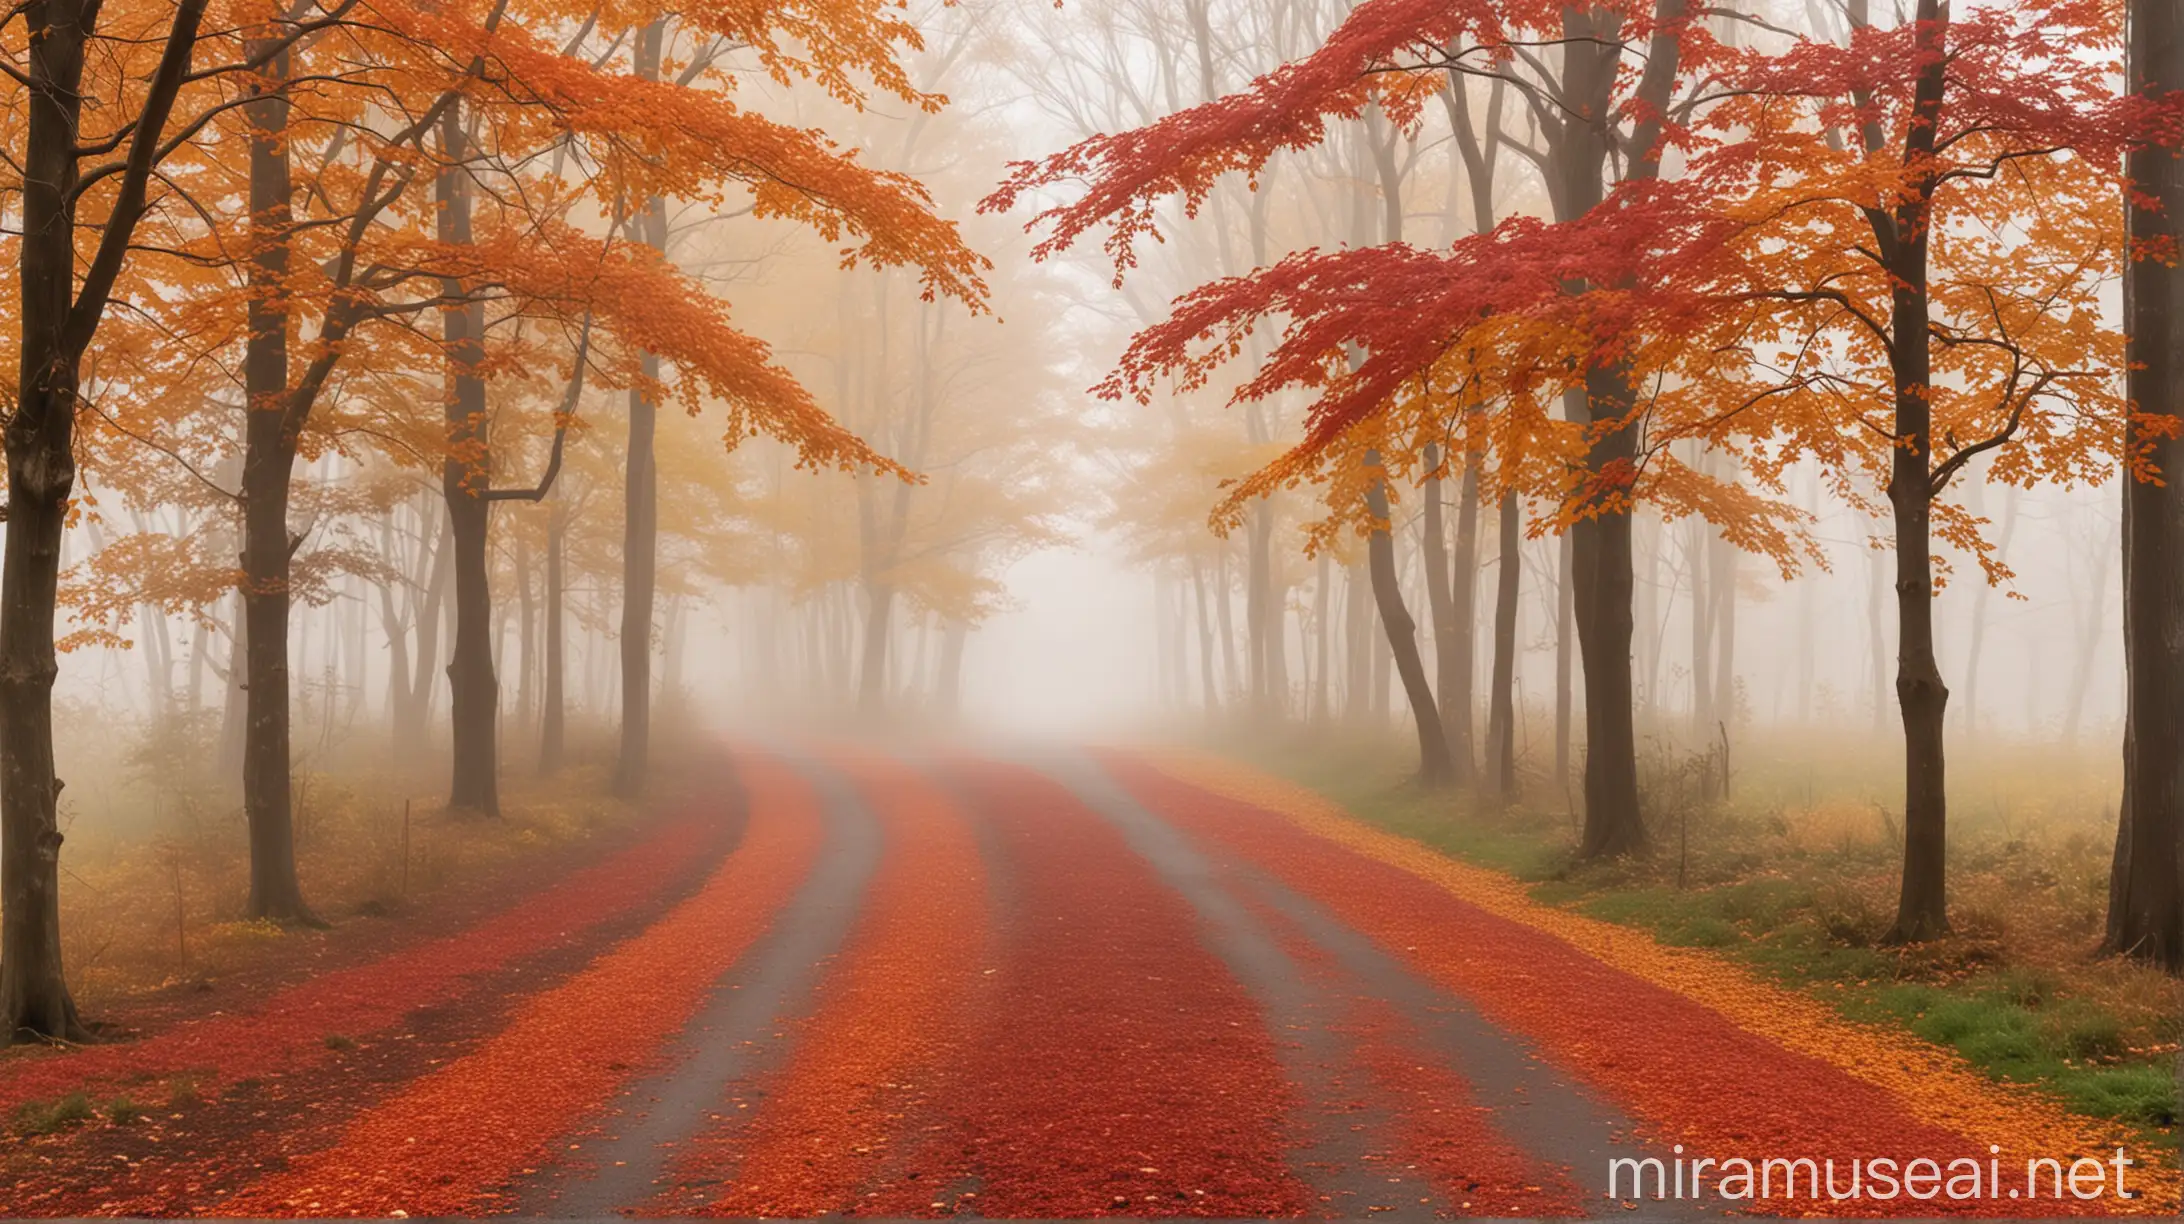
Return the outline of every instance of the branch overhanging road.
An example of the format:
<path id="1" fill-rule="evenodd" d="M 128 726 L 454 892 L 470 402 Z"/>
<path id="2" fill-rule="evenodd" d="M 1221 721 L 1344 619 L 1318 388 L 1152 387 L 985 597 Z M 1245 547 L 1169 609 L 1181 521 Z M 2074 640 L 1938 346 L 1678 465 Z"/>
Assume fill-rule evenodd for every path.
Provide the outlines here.
<path id="1" fill-rule="evenodd" d="M 1517 884 L 1354 822 L 1307 792 L 1223 763 L 1181 755 L 1050 751 L 1004 756 L 735 748 L 696 801 L 629 846 L 481 920 L 121 1045 L 0 1063 L 0 1103 L 190 1086 L 140 1122 L 26 1141 L 0 1161 L 0 1215 L 983 1217 L 1380 1217 L 1757 1214 L 2175 1214 L 2177 1180 L 2145 1153 L 2124 1202 L 2013 1198 L 2026 1158 L 2102 1158 L 2127 1141 L 1905 1036 L 1846 1024 L 1813 1000 L 1760 984 L 1722 961 L 1531 902 Z M 1998 1172 L 1981 1197 L 1720 1197 L 1637 1197 L 1642 1161 L 1975 1161 Z"/>

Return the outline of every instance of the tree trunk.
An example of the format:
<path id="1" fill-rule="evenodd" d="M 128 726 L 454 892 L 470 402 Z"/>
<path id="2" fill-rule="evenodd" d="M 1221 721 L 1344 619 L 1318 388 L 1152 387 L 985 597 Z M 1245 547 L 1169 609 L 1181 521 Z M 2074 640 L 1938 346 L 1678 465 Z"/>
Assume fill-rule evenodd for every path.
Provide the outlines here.
<path id="1" fill-rule="evenodd" d="M 454 642 L 447 670 L 451 694 L 452 772 L 448 807 L 498 817 L 497 748 L 498 683 L 492 660 L 492 617 L 488 550 L 492 469 L 484 381 L 480 369 L 484 356 L 484 305 L 474 302 L 442 311 L 452 393 L 447 398 L 446 423 L 449 452 L 443 464 L 442 491 L 448 514 L 454 588 Z M 472 242 L 470 190 L 463 162 L 467 154 L 461 106 L 450 106 L 440 126 L 445 163 L 437 182 L 439 240 L 459 247 Z M 464 292 L 460 283 L 443 281 L 442 291 L 453 299 Z"/>
<path id="2" fill-rule="evenodd" d="M 435 686 L 433 678 L 442 628 L 447 587 L 452 570 L 453 551 L 444 522 L 429 515 L 423 516 L 431 568 L 425 576 L 422 593 L 414 603 L 417 644 L 403 710 L 393 729 L 398 755 L 421 754 L 428 743 Z"/>
<path id="3" fill-rule="evenodd" d="M 8 475 L 4 565 L 0 565 L 0 1039 L 87 1037 L 65 982 L 60 939 L 58 798 L 62 785 L 54 764 L 52 689 L 58 670 L 54 633 L 63 539 L 76 475 L 73 431 L 82 363 L 144 207 L 151 167 L 132 147 L 105 225 L 94 230 L 97 250 L 78 289 L 79 139 L 86 51 L 100 9 L 97 0 L 34 0 L 24 11 L 25 28 L 36 32 L 23 58 L 26 138 L 17 187 L 19 194 L 19 389 L 3 429 Z M 182 0 L 138 114 L 109 116 L 119 127 L 125 120 L 144 150 L 156 150 L 194 49 L 205 0 Z"/>
<path id="4" fill-rule="evenodd" d="M 542 701 L 540 712 L 539 774 L 548 776 L 560 769 L 565 747 L 565 713 L 564 681 L 566 661 L 564 638 L 565 612 L 565 542 L 568 514 L 558 499 L 550 505 L 546 541 L 543 620 Z"/>
<path id="5" fill-rule="evenodd" d="M 1364 726 L 1368 720 L 1370 711 L 1368 699 L 1371 664 L 1371 642 L 1368 618 L 1368 587 L 1363 564 L 1353 563 L 1345 568 L 1345 604 L 1344 633 L 1345 637 L 1344 702 L 1345 720 L 1354 726 Z"/>
<path id="6" fill-rule="evenodd" d="M 1574 617 L 1585 688 L 1586 754 L 1584 769 L 1585 818 L 1579 853 L 1588 859 L 1643 851 L 1649 842 L 1639 803 L 1632 679 L 1633 591 L 1632 515 L 1626 510 L 1590 515 L 1571 526 Z M 1612 367 L 1590 371 L 1579 419 L 1586 422 L 1630 417 L 1632 389 L 1625 370 Z M 1636 460 L 1636 427 L 1627 423 L 1599 435 L 1588 450 L 1587 471 L 1595 474 L 1627 469 Z"/>
<path id="7" fill-rule="evenodd" d="M 1314 649 L 1315 660 L 1312 688 L 1311 720 L 1315 726 L 1325 726 L 1331 718 L 1331 699 L 1330 668 L 1331 664 L 1332 564 L 1328 552 L 1322 549 L 1317 558 L 1314 597 Z"/>
<path id="8" fill-rule="evenodd" d="M 1637 785 L 1631 662 L 1633 577 L 1631 516 L 1627 507 L 1614 505 L 1609 481 L 1628 480 L 1637 454 L 1636 394 L 1626 362 L 1603 353 L 1592 358 L 1582 388 L 1565 395 L 1565 416 L 1586 427 L 1615 423 L 1593 437 L 1581 472 L 1588 485 L 1578 495 L 1596 504 L 1571 527 L 1574 624 L 1584 672 L 1586 732 L 1585 815 L 1579 855 L 1590 858 L 1635 852 L 1647 845 Z M 1606 9 L 1564 8 L 1563 95 L 1567 106 L 1604 115 L 1612 100 L 1623 57 L 1618 16 Z M 1658 117 L 1669 109 L 1681 51 L 1675 31 L 1685 11 L 1685 0 L 1656 0 L 1656 26 L 1636 92 L 1643 114 L 1628 145 L 1643 152 L 1622 167 L 1626 179 L 1649 179 L 1658 175 Z M 1550 193 L 1557 217 L 1569 221 L 1586 215 L 1604 200 L 1609 148 L 1607 126 L 1597 122 L 1564 123 L 1550 159 Z"/>
<path id="9" fill-rule="evenodd" d="M 1368 507 L 1376 522 L 1368 541 L 1368 562 L 1373 592 L 1395 665 L 1413 715 L 1421 753 L 1420 781 L 1429 788 L 1449 785 L 1453 774 L 1448 745 L 1418 646 L 1415 623 L 1405 606 L 1399 582 L 1384 477 L 1375 474 L 1368 492 Z M 1378 451 L 1368 451 L 1365 461 L 1379 472 Z"/>
<path id="10" fill-rule="evenodd" d="M 1251 691 L 1251 713 L 1265 720 L 1280 717 L 1283 696 L 1275 692 L 1275 673 L 1280 667 L 1282 620 L 1273 595 L 1273 506 L 1264 499 L 1251 505 L 1245 559 L 1245 646 Z"/>
<path id="11" fill-rule="evenodd" d="M 961 673 L 969 626 L 961 622 L 949 621 L 944 632 L 936 686 L 939 709 L 946 715 L 952 717 L 961 713 Z"/>
<path id="12" fill-rule="evenodd" d="M 1240 683 L 1233 618 L 1232 595 L 1228 550 L 1224 541 L 1216 563 L 1216 592 L 1215 610 L 1222 648 L 1223 694 L 1230 702 L 1247 691 Z"/>
<path id="13" fill-rule="evenodd" d="M 535 596 L 532 586 L 530 552 L 527 539 L 519 537 L 515 547 L 515 575 L 519 596 L 518 699 L 517 727 L 528 729 L 536 715 L 537 697 L 537 657 Z"/>
<path id="14" fill-rule="evenodd" d="M 247 617 L 244 607 L 244 592 L 238 588 L 229 614 L 228 657 L 227 666 L 221 677 L 224 681 L 222 722 L 219 746 L 218 772 L 223 776 L 240 778 L 243 767 L 247 734 Z"/>
<path id="15" fill-rule="evenodd" d="M 243 602 L 247 627 L 243 791 L 250 850 L 251 883 L 246 912 L 252 918 L 317 923 L 303 899 L 296 870 L 292 802 L 292 704 L 289 660 L 290 560 L 301 539 L 291 539 L 286 521 L 297 443 L 288 419 L 288 307 L 279 295 L 288 277 L 292 189 L 286 133 L 290 106 L 283 87 L 289 56 L 273 56 L 248 105 L 252 248 L 245 368 L 248 401 L 241 489 L 244 503 Z"/>
<path id="16" fill-rule="evenodd" d="M 1906 741 L 1905 854 L 1898 915 L 1888 937 L 1893 942 L 1919 941 L 1946 933 L 1946 799 L 1944 725 L 1948 694 L 1939 669 L 1934 636 L 1931 522 L 1933 437 L 1930 381 L 1928 259 L 1931 184 L 1916 181 L 1894 209 L 1892 235 L 1896 246 L 1890 356 L 1895 391 L 1893 456 L 1888 492 L 1896 536 L 1896 587 L 1899 636 L 1896 688 Z M 1920 70 L 1905 153 L 1905 165 L 1916 167 L 1931 149 L 1945 81 L 1942 54 L 1946 39 L 1936 0 L 1918 0 L 1921 49 L 1932 54 L 1933 62 Z"/>
<path id="17" fill-rule="evenodd" d="M 1472 763 L 1475 736 L 1476 598 L 1479 571 L 1478 544 L 1481 495 L 1476 462 L 1467 463 L 1460 485 L 1450 583 L 1450 613 L 1456 630 L 1450 641 L 1451 657 L 1444 675 L 1440 702 L 1453 759 L 1460 756 L 1462 775 L 1475 776 Z"/>
<path id="18" fill-rule="evenodd" d="M 86 1035 L 65 981 L 60 938 L 58 796 L 63 782 L 55 775 L 51 691 L 58 671 L 54 642 L 58 574 L 68 506 L 76 474 L 72 439 L 80 366 L 63 333 L 74 298 L 74 192 L 78 170 L 74 151 L 85 45 L 96 10 L 77 2 L 34 5 L 25 20 L 41 33 L 28 50 L 35 86 L 29 97 L 28 161 L 22 178 L 21 341 L 18 400 L 4 427 L 8 473 L 5 563 L 0 573 L 0 1036 L 82 1040 Z"/>
<path id="19" fill-rule="evenodd" d="M 1714 689 L 1713 708 L 1717 732 L 1738 721 L 1739 709 L 1735 665 L 1737 573 L 1741 554 L 1736 546 L 1718 536 L 1710 542 L 1713 612 L 1712 616 L 1715 656 L 1712 668 Z"/>
<path id="20" fill-rule="evenodd" d="M 2126 680 L 2123 787 L 2104 944 L 2108 950 L 2160 965 L 2172 972 L 2184 971 L 2184 749 L 2184 479 L 2184 446 L 2170 428 L 2148 427 L 2135 416 L 2127 428 L 2161 475 L 2161 482 L 2123 480 L 2123 607 Z M 2184 350 L 2184 270 L 2158 260 L 2132 260 L 2125 271 L 2127 391 L 2138 413 L 2150 418 L 2184 416 L 2177 355 Z M 2128 20 L 2127 81 L 2133 91 L 2184 89 L 2184 16 L 2174 4 L 2132 0 Z M 2184 199 L 2184 172 L 2172 150 L 2149 148 L 2131 152 L 2126 169 L 2137 191 L 2159 203 L 2158 209 L 2130 205 L 2127 222 L 2134 244 L 2176 234 Z"/>
<path id="21" fill-rule="evenodd" d="M 1712 528 L 1702 517 L 1694 515 L 1690 520 L 1686 565 L 1690 576 L 1690 603 L 1692 693 L 1691 702 L 1693 742 L 1700 745 L 1711 742 L 1716 721 L 1713 702 L 1712 655 L 1713 617 L 1712 590 L 1708 577 L 1711 548 Z M 1698 469 L 1704 475 L 1703 458 Z"/>
<path id="22" fill-rule="evenodd" d="M 621 732 L 612 792 L 627 799 L 642 793 L 648 769 L 652 691 L 651 658 L 657 555 L 657 472 L 653 447 L 657 406 L 634 388 L 630 393 L 625 499 L 623 599 L 620 642 L 621 668 Z M 637 37 L 634 66 L 640 79 L 653 80 L 659 78 L 665 31 L 664 16 L 645 27 Z M 666 252 L 667 228 L 664 200 L 654 196 L 637 219 L 643 241 L 657 253 Z M 641 366 L 646 379 L 658 379 L 662 367 L 656 354 L 645 353 Z"/>
<path id="23" fill-rule="evenodd" d="M 1206 714 L 1209 720 L 1217 718 L 1220 708 L 1214 672 L 1213 635 L 1203 563 L 1200 558 L 1193 556 L 1191 560 L 1191 572 L 1195 601 L 1199 651 L 1198 655 L 1202 694 Z"/>
<path id="24" fill-rule="evenodd" d="M 1448 741 L 1453 784 L 1466 787 L 1473 782 L 1473 763 L 1468 725 L 1458 728 L 1452 705 L 1460 696 L 1468 707 L 1468 685 L 1460 682 L 1458 651 L 1468 652 L 1471 624 L 1458 618 L 1449 565 L 1447 525 L 1441 499 L 1445 483 L 1440 473 L 1443 452 L 1438 446 L 1428 445 L 1423 461 L 1431 474 L 1423 483 L 1422 552 L 1428 611 L 1432 621 L 1439 718 Z"/>
<path id="25" fill-rule="evenodd" d="M 1573 621 L 1574 617 L 1573 556 L 1570 536 L 1566 532 L 1558 537 L 1557 554 L 1558 581 L 1556 598 L 1555 731 L 1555 765 L 1558 788 L 1567 793 L 1571 769 L 1572 726 L 1574 720 L 1573 667 Z"/>
<path id="26" fill-rule="evenodd" d="M 1488 766 L 1493 794 L 1501 805 L 1514 804 L 1519 794 L 1515 760 L 1516 711 L 1514 693 L 1518 606 L 1521 576 L 1521 508 L 1515 490 L 1504 492 L 1500 507 L 1494 647 L 1489 699 Z"/>
<path id="27" fill-rule="evenodd" d="M 882 710 L 887 689 L 886 681 L 891 614 L 894 591 L 885 581 L 868 580 L 859 679 L 859 710 L 868 716 L 876 715 Z M 1172 629 L 1168 621 L 1164 586 L 1161 587 L 1159 626 L 1164 635 Z M 1168 665 L 1169 644 L 1164 636 L 1161 653 L 1164 676 L 1170 669 Z"/>

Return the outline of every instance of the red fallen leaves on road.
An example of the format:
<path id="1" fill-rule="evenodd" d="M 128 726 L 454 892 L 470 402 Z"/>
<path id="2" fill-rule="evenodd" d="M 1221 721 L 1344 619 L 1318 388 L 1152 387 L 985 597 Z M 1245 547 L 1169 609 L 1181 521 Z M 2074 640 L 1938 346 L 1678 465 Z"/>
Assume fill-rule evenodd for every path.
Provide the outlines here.
<path id="1" fill-rule="evenodd" d="M 1329 997 L 1342 999 L 1343 1017 L 1330 1028 L 1347 1043 L 1339 1081 L 1362 1088 L 1375 1105 L 1387 1110 L 1392 1150 L 1371 1153 L 1374 1163 L 1396 1169 L 1420 1169 L 1447 1209 L 1477 1217 L 1576 1217 L 1585 1214 L 1585 1198 L 1563 1171 L 1528 1155 L 1493 1123 L 1490 1109 L 1467 1080 L 1441 1057 L 1425 1049 L 1417 1026 L 1350 974 L 1291 920 L 1250 895 L 1233 871 L 1223 871 L 1224 881 L 1296 964 Z"/>
<path id="2" fill-rule="evenodd" d="M 890 759 L 847 757 L 829 761 L 853 779 L 882 827 L 884 853 L 859 919 L 817 990 L 789 1064 L 763 1088 L 763 1102 L 743 1128 L 731 1120 L 716 1133 L 701 1136 L 677 1166 L 680 1184 L 726 1188 L 710 1201 L 671 1191 L 648 1206 L 647 1212 L 805 1218 L 866 1208 L 871 1190 L 890 1187 L 888 1214 L 922 1214 L 938 1189 L 919 1175 L 939 1154 L 926 1149 L 925 1112 L 940 1073 L 963 1056 L 967 1013 L 978 1003 L 990 936 L 986 879 L 975 836 L 960 805 L 916 769 Z"/>
<path id="3" fill-rule="evenodd" d="M 63 1055 L 0 1064 L 0 1115 L 12 1114 L 21 1104 L 72 1092 L 187 1074 L 199 1092 L 216 1093 L 219 1081 L 295 1073 L 330 1060 L 329 1035 L 361 1038 L 392 1027 L 418 1007 L 457 998 L 467 989 L 467 979 L 540 951 L 640 904 L 676 878 L 676 869 L 702 851 L 712 833 L 705 821 L 680 818 L 597 866 L 581 870 L 496 915 L 452 935 L 348 969 L 335 970 L 280 991 L 258 1006 L 187 1021 L 144 1041 L 80 1049 Z"/>
<path id="4" fill-rule="evenodd" d="M 1875 1159 L 1989 1160 L 1987 1142 L 1917 1121 L 1883 1089 L 1738 1027 L 1717 1011 L 1604 963 L 1541 931 L 1495 916 L 1414 875 L 1306 832 L 1276 814 L 1181 783 L 1141 763 L 1117 758 L 1109 768 L 1141 801 L 1208 845 L 1210 852 L 1261 868 L 1408 962 L 1417 972 L 1464 997 L 1492 1022 L 1533 1039 L 1558 1065 L 1634 1115 L 1659 1140 L 1710 1155 Z M 2004 1216 L 2082 1214 L 2086 1204 L 2049 1199 L 1948 1201 L 1867 1199 L 1811 1205 L 1841 1215 L 1946 1214 Z"/>
<path id="5" fill-rule="evenodd" d="M 823 835 L 810 788 L 779 762 L 747 758 L 742 771 L 750 805 L 743 842 L 696 895 L 574 977 L 528 1001 L 499 1034 L 473 1053 L 421 1079 L 353 1121 L 334 1147 L 294 1157 L 286 1167 L 220 1204 L 229 1215 L 444 1216 L 482 1214 L 504 1206 L 494 1189 L 541 1160 L 548 1144 L 607 1103 L 618 1087 L 646 1073 L 666 1039 L 681 1029 L 719 978 L 765 930 L 814 863 Z"/>
<path id="6" fill-rule="evenodd" d="M 986 1218 L 1045 1218 L 1117 1215 L 1241 1217 L 1303 1215 L 1316 1200 L 1287 1166 L 1283 1123 L 1295 1103 L 1258 1008 L 1221 962 L 1198 941 L 1198 917 L 1111 828 L 1059 785 L 1017 766 L 967 761 L 953 773 L 992 826 L 993 876 L 1005 904 L 981 1022 L 968 1048 L 969 1073 L 954 1076 L 935 1103 L 950 1121 L 958 1155 L 919 1179 L 935 1191 L 956 1189 L 975 1177 L 978 1197 L 963 1205 Z M 931 1210 L 925 1205 L 882 1197 L 871 1211 Z"/>

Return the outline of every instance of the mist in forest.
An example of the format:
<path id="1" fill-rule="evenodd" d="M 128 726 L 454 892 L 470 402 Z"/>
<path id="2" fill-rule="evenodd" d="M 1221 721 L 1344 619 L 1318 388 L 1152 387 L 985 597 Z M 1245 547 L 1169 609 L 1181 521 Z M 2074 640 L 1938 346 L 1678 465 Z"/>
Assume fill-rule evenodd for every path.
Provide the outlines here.
<path id="1" fill-rule="evenodd" d="M 1225 485 L 1297 435 L 1307 399 L 1292 391 L 1240 409 L 1220 402 L 1233 380 L 1140 404 L 1093 393 L 1135 332 L 1192 285 L 1306 250 L 1372 240 L 1390 189 L 1371 167 L 1379 147 L 1397 156 L 1403 237 L 1428 244 L 1547 206 L 1537 171 L 1505 153 L 1477 199 L 1447 119 L 1337 124 L 1318 150 L 1275 154 L 1255 191 L 1230 175 L 1191 219 L 1167 204 L 1140 266 L 1118 290 L 1096 249 L 1032 261 L 1025 224 L 1047 197 L 992 215 L 978 206 L 1012 161 L 1244 87 L 1256 71 L 1311 50 L 1342 5 L 1097 2 L 1059 13 L 997 2 L 918 11 L 928 42 L 909 67 L 951 105 L 930 116 L 896 103 L 855 112 L 801 86 L 745 82 L 780 117 L 825 126 L 872 164 L 918 177 L 991 266 L 992 311 L 923 300 L 914 274 L 834 269 L 828 245 L 789 223 L 684 204 L 665 211 L 668 255 L 724 298 L 838 420 L 923 478 L 914 487 L 871 472 L 803 471 L 781 442 L 730 439 L 705 410 L 659 416 L 660 588 L 653 645 L 662 715 L 693 733 L 797 723 L 863 729 L 902 724 L 1120 739 L 1191 735 L 1241 721 L 1400 736 L 1407 716 L 1353 530 L 1311 546 L 1304 532 L 1327 513 L 1307 489 L 1265 502 L 1250 526 L 1218 536 L 1207 520 Z M 1789 578 L 1772 558 L 1739 553 L 1700 519 L 1634 515 L 1633 693 L 1641 721 L 1674 740 L 1821 733 L 1888 753 L 1897 736 L 1890 531 L 1865 473 L 1842 473 L 1869 501 L 1848 506 L 1809 457 L 1764 494 L 1809 514 L 1814 554 Z M 88 832 L 149 801 L 90 798 L 166 772 L 165 761 L 240 762 L 243 681 L 237 601 L 173 566 L 214 567 L 235 545 L 215 492 L 235 463 L 209 444 L 210 473 L 154 452 L 85 476 L 87 499 L 64 533 L 60 746 L 73 817 Z M 368 762 L 396 745 L 445 747 L 445 659 L 454 629 L 438 471 L 398 452 L 330 442 L 298 465 L 290 677 L 297 768 Z M 1958 498 L 1992 545 L 1993 582 L 1973 555 L 1943 545 L 1935 630 L 1953 745 L 2048 745 L 2111 762 L 2123 709 L 2117 485 L 2020 488 L 1989 481 L 1984 460 L 1961 475 Z M 564 468 L 548 499 L 504 503 L 493 525 L 491 639 L 505 767 L 534 768 L 545 699 L 547 552 L 560 549 L 567 721 L 611 734 L 621 696 L 622 424 L 614 390 L 578 389 Z M 1560 614 L 1562 537 L 1529 497 L 1521 516 L 1513 676 L 1526 772 L 1553 770 L 1557 702 L 1571 718 L 1569 626 Z M 1424 503 L 1437 500 L 1443 572 L 1468 556 L 1478 719 L 1483 726 L 1501 507 L 1477 506 L 1471 546 L 1459 543 L 1460 482 L 1454 469 L 1432 489 L 1397 489 L 1391 523 L 1403 589 L 1429 669 L 1451 649 L 1430 624 Z M 546 378 L 489 385 L 500 481 L 523 482 L 547 459 Z"/>
<path id="2" fill-rule="evenodd" d="M 672 16 L 612 32 L 579 14 L 498 54 L 530 91 L 487 101 L 426 17 L 386 34 L 203 35 L 270 74 L 243 105 L 206 100 L 151 190 L 149 167 L 93 171 L 81 251 L 17 234 L 24 293 L 73 257 L 95 329 L 24 330 L 9 556 L 30 567 L 0 674 L 56 669 L 50 712 L 0 693 L 19 903 L 9 971 L 35 986 L 12 1003 L 29 1031 L 80 1033 L 58 963 L 85 958 L 95 995 L 190 957 L 190 930 L 392 909 L 415 883 L 418 827 L 434 827 L 436 881 L 527 839 L 554 843 L 652 803 L 724 744 L 870 739 L 1212 748 L 1424 795 L 1552 839 L 1582 861 L 1689 850 L 1693 818 L 1718 821 L 1725 843 L 1836 823 L 1869 851 L 1858 904 L 1883 910 L 1896 853 L 1906 882 L 1896 925 L 1863 935 L 1915 942 L 1949 930 L 1943 893 L 1949 833 L 2016 845 L 2029 830 L 2068 846 L 2073 922 L 2086 917 L 2121 817 L 2127 696 L 2123 507 L 2156 486 L 2125 471 L 2122 220 L 2110 188 L 2155 121 L 2115 97 L 2092 52 L 2111 32 L 2069 27 L 2075 51 L 2040 60 L 2084 155 L 1972 131 L 2016 177 L 1957 169 L 1887 225 L 1940 233 L 1930 267 L 1856 236 L 1882 214 L 1857 202 L 1897 131 L 1797 75 L 1851 72 L 1876 43 L 1954 20 L 1997 79 L 2034 60 L 1993 49 L 2061 36 L 1981 4 L 1953 18 L 1769 1 L 1574 39 L 1632 57 L 1622 68 L 1474 47 L 1433 60 L 1445 7 L 1340 0 L 1012 0 L 877 5 L 875 18 L 798 18 L 785 32 L 711 30 Z M 1758 170 L 1827 185 L 1813 216 L 1735 244 L 1716 198 L 1777 189 Z M 1875 339 L 1890 286 L 1932 276 L 1934 334 L 1918 369 Z M 317 55 L 383 71 L 394 102 L 292 97 Z M 149 60 L 100 85 L 116 105 L 197 106 L 200 77 L 155 77 Z M 162 889 L 173 921 L 115 919 L 96 897 Z M 1592 135 L 1555 117 L 1574 90 L 1615 101 Z M 1693 39 L 1691 60 L 1639 75 L 1637 44 Z M 1737 109 L 1771 88 L 1812 111 L 1795 120 Z M 1373 90 L 1331 84 L 1360 37 Z M 460 36 L 500 49 L 499 12 Z M 69 864 L 24 857 L 59 834 Z"/>

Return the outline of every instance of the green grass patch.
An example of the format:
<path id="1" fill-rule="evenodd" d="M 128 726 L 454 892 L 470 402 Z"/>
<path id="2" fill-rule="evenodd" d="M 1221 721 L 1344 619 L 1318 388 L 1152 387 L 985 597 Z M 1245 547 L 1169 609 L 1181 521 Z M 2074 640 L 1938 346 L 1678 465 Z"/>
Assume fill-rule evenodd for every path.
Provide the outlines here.
<path id="1" fill-rule="evenodd" d="M 2149 1128 L 2175 1126 L 2178 1116 L 2176 1076 L 2160 1044 L 2177 1040 L 2173 1021 L 2153 1038 L 2089 999 L 2073 996 L 2068 972 L 2009 963 L 1998 936 L 2014 915 L 1959 906 L 1962 938 L 1908 950 L 1878 946 L 1892 918 L 1893 851 L 1847 832 L 1815 832 L 1776 795 L 1764 794 L 1675 814 L 1653 858 L 1611 863 L 1575 862 L 1575 829 L 1556 796 L 1548 809 L 1491 810 L 1407 783 L 1408 755 L 1379 745 L 1338 744 L 1254 745 L 1240 755 L 1323 794 L 1366 822 L 1467 862 L 1526 881 L 1534 901 L 1650 932 L 1664 945 L 1717 950 L 1777 984 L 1809 991 L 1854 1020 L 1896 1026 L 1952 1050 L 1996 1080 L 2038 1085 L 2078 1112 Z M 2009 840 L 1968 847 L 1957 870 L 1978 870 L 1982 851 L 2014 889 L 2061 887 L 2062 873 L 2049 869 L 2004 814 L 1989 817 Z M 1802 800 L 1809 808 L 1820 782 L 1804 781 Z M 2094 862 L 2102 848 L 2067 846 Z M 1893 830 L 1884 811 L 1863 813 Z M 2083 888 L 2097 898 L 2102 880 Z"/>
<path id="2" fill-rule="evenodd" d="M 26 1102 L 18 1108 L 15 1117 L 15 1130 L 23 1136 L 41 1136 L 54 1134 L 92 1119 L 96 1113 L 88 1096 L 80 1091 L 49 1101 Z"/>

